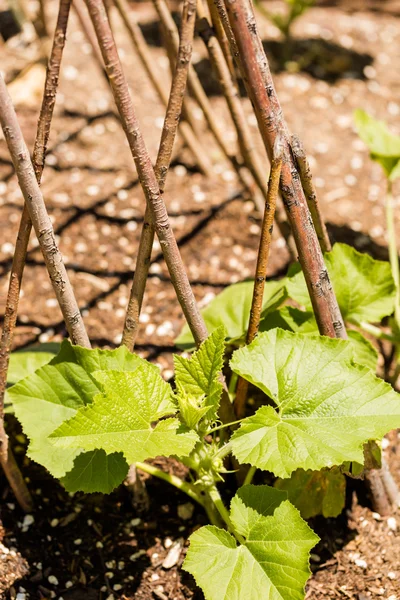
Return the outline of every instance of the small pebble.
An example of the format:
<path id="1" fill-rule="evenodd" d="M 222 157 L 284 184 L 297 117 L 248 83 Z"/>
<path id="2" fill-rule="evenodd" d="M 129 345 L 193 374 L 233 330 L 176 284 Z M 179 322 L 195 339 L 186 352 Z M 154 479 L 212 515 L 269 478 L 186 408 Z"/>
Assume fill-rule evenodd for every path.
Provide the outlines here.
<path id="1" fill-rule="evenodd" d="M 23 520 L 22 526 L 24 527 L 28 527 L 34 523 L 34 518 L 33 516 L 28 514 L 27 516 L 26 514 Z"/>
<path id="2" fill-rule="evenodd" d="M 57 577 L 53 575 L 50 575 L 48 578 L 48 582 L 53 585 L 57 586 L 59 582 L 58 581 Z"/>
<path id="3" fill-rule="evenodd" d="M 50 525 L 51 527 L 55 527 L 59 524 L 59 520 L 56 518 L 55 518 L 51 520 Z"/>
<path id="4" fill-rule="evenodd" d="M 184 504 L 178 505 L 178 506 L 177 510 L 179 518 L 180 518 L 184 520 L 188 520 L 192 518 L 194 510 L 194 505 L 189 502 Z"/>
<path id="5" fill-rule="evenodd" d="M 366 569 L 367 567 L 367 562 L 363 559 L 355 559 L 354 561 L 357 566 L 363 569 Z"/>
<path id="6" fill-rule="evenodd" d="M 387 524 L 390 530 L 392 531 L 396 531 L 397 527 L 397 522 L 395 518 L 393 517 L 389 517 L 387 520 Z"/>
<path id="7" fill-rule="evenodd" d="M 82 543 L 82 539 L 78 538 L 79 539 L 74 540 L 74 544 L 77 545 L 81 545 Z"/>

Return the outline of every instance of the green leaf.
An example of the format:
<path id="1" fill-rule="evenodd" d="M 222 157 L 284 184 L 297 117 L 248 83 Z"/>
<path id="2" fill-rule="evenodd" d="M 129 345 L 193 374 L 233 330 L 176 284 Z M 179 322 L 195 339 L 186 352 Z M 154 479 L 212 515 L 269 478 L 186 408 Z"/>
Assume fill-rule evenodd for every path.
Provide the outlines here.
<path id="1" fill-rule="evenodd" d="M 385 122 L 377 120 L 364 111 L 359 109 L 354 112 L 354 118 L 357 131 L 360 137 L 368 147 L 370 151 L 372 159 L 380 163 L 388 178 L 389 177 L 393 180 L 400 175 L 400 136 L 394 135 L 389 131 Z M 391 175 L 396 168 L 396 173 L 393 179 Z"/>
<path id="2" fill-rule="evenodd" d="M 260 323 L 259 332 L 268 331 L 272 329 L 278 328 L 294 332 L 309 333 L 315 334 L 319 330 L 312 311 L 304 311 L 294 307 L 287 305 L 268 314 Z"/>
<path id="3" fill-rule="evenodd" d="M 399 396 L 390 385 L 378 378 L 368 369 L 352 363 L 352 347 L 347 342 L 320 336 L 311 336 L 275 330 L 260 334 L 252 344 L 236 351 L 231 360 L 231 369 L 265 392 L 276 403 L 277 411 L 271 406 L 263 406 L 252 416 L 243 421 L 231 440 L 234 455 L 242 463 L 249 463 L 261 469 L 272 471 L 276 476 L 287 477 L 298 468 L 316 470 L 341 464 L 346 461 L 363 462 L 363 444 L 371 439 L 379 439 L 392 429 L 400 426 L 400 403 Z"/>
<path id="4" fill-rule="evenodd" d="M 309 552 L 319 539 L 302 519 L 299 513 L 286 499 L 286 494 L 267 486 L 257 486 L 249 485 L 241 488 L 232 501 L 230 515 L 235 535 L 244 538 L 242 543 L 238 543 L 234 536 L 226 531 L 214 526 L 202 527 L 190 536 L 190 545 L 182 568 L 193 575 L 197 583 L 203 590 L 206 600 L 289 600 L 302 600 L 304 596 L 304 586 L 310 574 L 309 565 Z"/>
<path id="5" fill-rule="evenodd" d="M 48 363 L 59 352 L 61 344 L 57 343 L 45 343 L 33 346 L 30 346 L 25 349 L 11 353 L 7 375 L 7 388 L 29 375 L 35 372 L 35 370 Z M 11 401 L 6 390 L 5 397 L 5 405 L 9 405 Z M 10 412 L 7 406 L 6 411 Z"/>
<path id="6" fill-rule="evenodd" d="M 196 418 L 194 412 L 196 404 L 189 401 L 190 398 L 201 402 L 198 408 L 206 408 L 198 413 L 199 418 L 196 423 L 207 413 L 210 419 L 216 418 L 223 386 L 220 380 L 220 374 L 223 366 L 225 347 L 225 327 L 218 327 L 211 334 L 192 355 L 189 359 L 174 354 L 175 380 L 182 416 L 189 426 L 189 422 Z"/>
<path id="7" fill-rule="evenodd" d="M 42 344 L 35 347 L 32 346 L 12 353 L 10 359 L 7 377 L 7 383 L 12 385 L 29 375 L 33 373 L 39 368 L 51 361 L 59 351 L 62 344 L 54 343 L 51 344 Z"/>
<path id="8" fill-rule="evenodd" d="M 15 413 L 22 425 L 24 432 L 30 440 L 28 456 L 45 467 L 56 477 L 62 477 L 73 468 L 74 460 L 82 450 L 76 448 L 67 450 L 56 448 L 47 437 L 63 422 L 74 415 L 79 408 L 92 402 L 94 396 L 100 392 L 101 388 L 92 373 L 102 369 L 128 370 L 133 371 L 145 361 L 122 347 L 115 350 L 91 350 L 72 345 L 67 341 L 63 341 L 59 354 L 48 364 L 44 366 L 9 389 L 9 396 L 13 403 Z"/>
<path id="9" fill-rule="evenodd" d="M 207 307 L 201 311 L 209 333 L 224 325 L 226 331 L 226 339 L 231 343 L 241 343 L 247 331 L 254 284 L 253 280 L 230 285 L 213 299 Z M 286 280 L 266 282 L 264 292 L 262 316 L 275 309 L 283 303 L 287 296 L 285 285 Z M 194 340 L 187 325 L 185 325 L 175 342 L 178 347 L 188 350 L 194 348 Z"/>
<path id="10" fill-rule="evenodd" d="M 291 306 L 285 306 L 280 309 L 270 314 L 266 318 L 260 325 L 260 331 L 268 331 L 278 327 L 284 330 L 313 335 L 318 335 L 318 327 L 312 312 L 302 311 Z M 351 345 L 353 350 L 353 359 L 355 363 L 365 366 L 374 371 L 376 370 L 378 359 L 378 352 L 372 344 L 357 331 L 353 330 L 348 330 L 348 341 Z"/>
<path id="11" fill-rule="evenodd" d="M 344 476 L 338 468 L 334 468 L 329 470 L 325 469 L 321 471 L 306 471 L 299 469 L 293 473 L 290 479 L 278 479 L 275 483 L 275 488 L 288 492 L 288 498 L 300 512 L 303 518 L 307 519 L 322 514 L 325 518 L 338 516 L 342 511 L 345 505 L 345 501 L 346 481 Z"/>
<path id="12" fill-rule="evenodd" d="M 62 424 L 50 437 L 58 447 L 69 448 L 82 448 L 87 451 L 103 448 L 107 454 L 121 451 L 129 464 L 158 456 L 168 456 L 172 455 L 187 456 L 191 451 L 199 438 L 194 431 L 190 431 L 174 417 L 159 421 L 155 427 L 151 425 L 163 417 L 176 413 L 177 408 L 174 402 L 170 385 L 163 380 L 157 369 L 152 365 L 144 361 L 134 372 L 102 371 L 94 374 L 95 379 L 101 384 L 102 392 L 95 397 L 93 403 L 80 409 L 75 416 Z"/>
<path id="13" fill-rule="evenodd" d="M 102 450 L 94 450 L 94 451 L 83 453 L 76 457 L 73 469 L 63 477 L 60 481 L 68 492 L 74 492 L 81 491 L 87 493 L 95 492 L 108 493 L 112 492 L 125 478 L 128 472 L 129 467 L 121 453 L 116 453 L 108 455 Z"/>
<path id="14" fill-rule="evenodd" d="M 360 332 L 353 330 L 348 330 L 347 333 L 348 333 L 349 341 L 353 349 L 353 359 L 355 363 L 368 368 L 375 372 L 377 367 L 379 355 L 376 349 Z"/>
<path id="15" fill-rule="evenodd" d="M 382 318 L 391 314 L 394 310 L 395 292 L 395 287 L 391 272 L 390 264 L 387 262 L 375 260 L 367 254 L 363 254 L 348 245 L 336 243 L 331 252 L 325 254 L 325 260 L 331 282 L 337 298 L 342 315 L 345 321 L 358 324 L 363 321 L 372 322 L 379 322 Z M 289 279 L 287 286 L 289 296 L 307 309 L 311 311 L 311 304 L 303 274 L 300 272 Z"/>
<path id="16" fill-rule="evenodd" d="M 394 181 L 400 177 L 400 159 L 397 163 L 391 170 L 389 179 L 393 182 Z"/>

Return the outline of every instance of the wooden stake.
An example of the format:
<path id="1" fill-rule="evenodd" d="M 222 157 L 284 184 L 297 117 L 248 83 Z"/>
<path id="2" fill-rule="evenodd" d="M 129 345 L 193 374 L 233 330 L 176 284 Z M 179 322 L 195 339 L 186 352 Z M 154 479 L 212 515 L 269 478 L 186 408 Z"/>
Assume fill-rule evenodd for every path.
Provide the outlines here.
<path id="1" fill-rule="evenodd" d="M 173 75 L 170 94 L 155 168 L 155 175 L 158 181 L 160 192 L 163 193 L 171 159 L 174 142 L 182 110 L 183 99 L 185 94 L 188 70 L 190 63 L 196 15 L 196 0 L 184 0 L 182 16 L 181 34 L 175 71 Z M 151 254 L 154 240 L 155 228 L 152 221 L 150 207 L 147 205 L 141 235 L 136 265 L 125 322 L 122 340 L 122 344 L 126 346 L 132 351 L 137 337 L 140 313 L 151 260 Z"/>
<path id="2" fill-rule="evenodd" d="M 271 242 L 276 202 L 279 191 L 279 185 L 281 173 L 283 148 L 280 138 L 277 137 L 274 144 L 273 156 L 271 166 L 271 170 L 268 187 L 268 197 L 266 201 L 261 231 L 254 283 L 252 302 L 250 313 L 249 324 L 246 339 L 246 344 L 250 344 L 255 338 L 258 332 L 261 317 L 264 291 Z M 234 406 L 237 418 L 240 419 L 244 417 L 245 413 L 248 384 L 247 380 L 239 377 L 238 381 Z"/>

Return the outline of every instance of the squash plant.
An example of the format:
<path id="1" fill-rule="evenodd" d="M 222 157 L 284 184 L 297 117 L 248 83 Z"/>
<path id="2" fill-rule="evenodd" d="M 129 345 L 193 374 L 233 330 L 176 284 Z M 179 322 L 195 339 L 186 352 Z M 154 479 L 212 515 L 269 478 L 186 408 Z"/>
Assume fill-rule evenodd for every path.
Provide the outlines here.
<path id="1" fill-rule="evenodd" d="M 250 345 L 234 349 L 229 364 L 232 373 L 248 380 L 265 400 L 257 411 L 238 423 L 222 424 L 217 415 L 223 387 L 221 377 L 228 336 L 230 349 L 241 344 L 240 328 L 227 318 L 228 331 L 218 321 L 225 319 L 221 305 L 218 313 L 210 312 L 210 318 L 218 318 L 208 339 L 190 356 L 174 355 L 175 374 L 174 385 L 164 381 L 157 367 L 122 347 L 115 350 L 88 349 L 63 342 L 58 355 L 7 390 L 15 411 L 30 442 L 28 455 L 49 470 L 70 491 L 109 492 L 123 481 L 131 463 L 180 489 L 205 509 L 210 523 L 191 534 L 183 568 L 193 575 L 208 600 L 255 598 L 302 599 L 309 572 L 309 553 L 318 540 L 290 499 L 301 508 L 301 493 L 296 496 L 285 481 L 304 485 L 304 477 L 328 469 L 328 482 L 342 473 L 337 467 L 347 470 L 349 463 L 363 464 L 363 446 L 370 440 L 378 440 L 394 427 L 400 427 L 400 398 L 390 385 L 374 375 L 373 367 L 362 365 L 356 343 L 316 335 L 309 311 L 303 311 L 310 330 L 301 332 L 275 326 L 261 332 Z M 394 285 L 386 265 L 339 245 L 326 259 L 341 303 L 346 303 L 348 322 L 376 321 L 393 311 Z M 231 453 L 237 463 L 273 473 L 281 482 L 275 487 L 252 485 L 250 475 L 231 500 L 223 486 Z M 301 272 L 278 283 L 267 283 L 263 322 L 290 314 L 282 305 L 288 293 L 301 299 Z M 160 471 L 147 461 L 160 455 L 178 458 L 189 470 L 188 481 Z M 246 304 L 246 283 L 224 292 L 227 304 L 239 297 Z M 340 279 L 333 277 L 336 254 L 346 255 L 349 262 Z M 318 491 L 319 505 L 328 507 L 332 499 Z M 352 278 L 353 295 L 345 294 L 346 274 Z M 236 313 L 246 328 L 243 310 Z M 365 284 L 374 286 L 365 293 Z"/>
<path id="2" fill-rule="evenodd" d="M 378 361 L 378 350 L 364 335 L 388 338 L 396 344 L 395 334 L 386 335 L 376 324 L 394 312 L 396 289 L 389 262 L 374 260 L 369 254 L 364 254 L 345 244 L 336 243 L 331 252 L 325 253 L 325 262 L 348 332 L 348 343 L 352 348 L 354 362 L 375 372 Z M 363 468 L 361 464 L 348 464 L 320 471 L 299 469 L 288 479 L 277 479 L 274 485 L 278 488 L 286 490 L 290 499 L 306 518 L 321 514 L 326 517 L 336 517 L 344 507 L 346 484 L 344 473 L 356 477 L 363 477 Z M 318 329 L 312 309 L 304 277 L 298 264 L 294 264 L 289 269 L 288 276 L 278 281 L 266 282 L 260 332 L 277 328 L 310 336 L 318 336 Z M 212 300 L 202 313 L 210 332 L 224 324 L 227 332 L 226 340 L 230 350 L 243 345 L 248 322 L 253 285 L 251 281 L 230 285 Z M 195 343 L 186 324 L 175 342 L 183 349 L 193 349 Z M 229 387 L 233 396 L 237 379 L 236 373 L 232 373 Z M 376 464 L 380 462 L 379 448 L 374 448 Z"/>

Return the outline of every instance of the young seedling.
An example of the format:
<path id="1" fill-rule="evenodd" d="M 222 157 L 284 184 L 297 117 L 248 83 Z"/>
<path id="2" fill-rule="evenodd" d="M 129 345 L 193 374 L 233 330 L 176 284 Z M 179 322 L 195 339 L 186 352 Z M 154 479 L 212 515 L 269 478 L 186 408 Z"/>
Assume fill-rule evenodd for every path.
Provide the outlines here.
<path id="1" fill-rule="evenodd" d="M 315 0 L 285 0 L 286 6 L 285 12 L 274 13 L 268 10 L 262 0 L 255 0 L 255 5 L 260 12 L 272 23 L 279 29 L 283 37 L 284 52 L 283 63 L 284 65 L 291 57 L 293 36 L 292 38 L 292 27 L 294 22 L 315 4 Z"/>
<path id="2" fill-rule="evenodd" d="M 400 283 L 399 262 L 393 208 L 393 197 L 392 190 L 393 182 L 400 177 L 400 137 L 391 133 L 384 122 L 375 119 L 362 110 L 357 110 L 354 114 L 355 122 L 358 134 L 370 150 L 370 155 L 372 159 L 380 164 L 386 176 L 386 195 L 385 200 L 387 233 L 389 249 L 389 256 L 392 272 L 393 279 L 396 287 L 396 299 L 394 311 L 394 315 L 395 331 L 396 335 L 400 335 Z"/>

